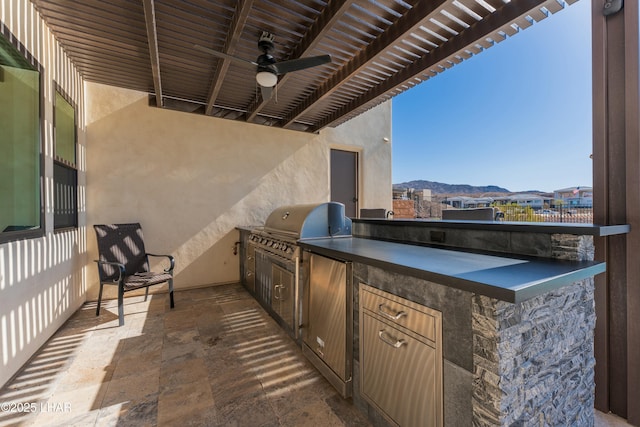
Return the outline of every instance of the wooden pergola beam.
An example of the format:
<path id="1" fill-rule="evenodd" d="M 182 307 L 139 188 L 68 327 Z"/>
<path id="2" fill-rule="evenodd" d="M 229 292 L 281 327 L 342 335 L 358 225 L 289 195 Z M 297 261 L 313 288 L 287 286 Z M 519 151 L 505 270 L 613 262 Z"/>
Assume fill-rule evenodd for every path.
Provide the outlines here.
<path id="1" fill-rule="evenodd" d="M 254 0 L 238 0 L 235 12 L 227 34 L 225 45 L 223 52 L 230 55 L 233 54 L 240 39 L 241 34 L 253 5 Z M 207 98 L 207 104 L 205 112 L 206 115 L 211 115 L 213 111 L 215 102 L 222 87 L 224 79 L 230 65 L 230 59 L 218 59 L 219 63 L 212 80 Z"/>
<path id="2" fill-rule="evenodd" d="M 154 0 L 143 0 L 143 4 L 146 28 L 153 81 L 156 101 L 156 104 L 159 108 L 163 106 L 162 86 L 161 82 L 160 67 L 156 21 L 155 7 Z"/>
<path id="3" fill-rule="evenodd" d="M 630 224 L 629 234 L 598 238 L 595 242 L 595 259 L 607 262 L 607 273 L 596 276 L 596 308 L 595 355 L 596 408 L 605 412 L 610 411 L 628 420 L 631 425 L 640 425 L 640 323 L 640 264 L 637 257 L 640 252 L 640 49 L 640 10 L 637 2 L 625 2 L 622 10 L 604 17 L 603 2 L 594 2 L 592 6 L 593 154 L 594 222 L 601 224 Z"/>

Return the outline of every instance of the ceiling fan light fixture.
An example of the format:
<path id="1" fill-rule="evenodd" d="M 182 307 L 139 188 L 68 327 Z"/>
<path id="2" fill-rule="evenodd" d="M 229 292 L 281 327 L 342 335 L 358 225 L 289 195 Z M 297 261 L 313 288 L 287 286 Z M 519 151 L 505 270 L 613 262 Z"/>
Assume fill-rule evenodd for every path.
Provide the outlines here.
<path id="1" fill-rule="evenodd" d="M 259 85 L 265 87 L 274 87 L 277 83 L 278 79 L 276 74 L 268 71 L 261 71 L 256 74 L 256 80 Z"/>

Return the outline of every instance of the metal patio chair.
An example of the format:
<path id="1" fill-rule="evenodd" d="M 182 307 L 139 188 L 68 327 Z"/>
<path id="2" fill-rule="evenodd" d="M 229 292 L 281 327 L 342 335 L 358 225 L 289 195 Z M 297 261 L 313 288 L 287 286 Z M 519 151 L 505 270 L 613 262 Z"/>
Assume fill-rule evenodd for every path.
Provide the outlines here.
<path id="1" fill-rule="evenodd" d="M 130 224 L 108 224 L 94 225 L 98 245 L 99 259 L 95 261 L 98 265 L 100 284 L 96 316 L 100 313 L 103 285 L 118 285 L 118 304 L 119 326 L 124 325 L 124 310 L 123 303 L 124 293 L 130 291 L 146 287 L 145 302 L 147 299 L 150 286 L 167 283 L 169 287 L 170 307 L 174 309 L 173 284 L 173 271 L 175 263 L 173 255 L 158 255 L 147 253 L 145 249 L 142 229 L 139 223 Z M 170 266 L 161 272 L 151 272 L 149 266 L 149 257 L 164 257 L 168 259 Z"/>

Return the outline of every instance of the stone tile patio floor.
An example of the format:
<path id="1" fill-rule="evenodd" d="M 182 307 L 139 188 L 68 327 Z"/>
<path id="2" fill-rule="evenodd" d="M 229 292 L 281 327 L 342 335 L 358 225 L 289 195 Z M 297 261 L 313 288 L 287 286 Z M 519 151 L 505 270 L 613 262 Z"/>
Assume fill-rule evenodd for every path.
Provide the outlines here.
<path id="1" fill-rule="evenodd" d="M 175 292 L 176 307 L 169 311 L 167 294 L 152 295 L 145 303 L 142 296 L 125 299 L 125 326 L 118 327 L 116 301 L 104 302 L 100 317 L 95 316 L 95 302 L 85 303 L 0 392 L 0 426 L 313 426 L 369 426 L 368 422 L 349 401 L 342 399 L 305 359 L 295 344 L 239 284 Z M 624 420 L 614 416 L 596 413 L 596 426 L 625 426 Z M 14 407 L 6 408 L 7 401 L 15 403 Z"/>

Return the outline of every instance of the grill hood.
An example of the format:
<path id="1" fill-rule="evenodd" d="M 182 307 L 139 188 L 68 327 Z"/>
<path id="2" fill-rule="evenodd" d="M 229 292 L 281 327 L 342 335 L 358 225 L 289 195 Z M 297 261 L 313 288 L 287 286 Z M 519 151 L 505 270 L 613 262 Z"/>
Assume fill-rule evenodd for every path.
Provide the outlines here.
<path id="1" fill-rule="evenodd" d="M 271 233 L 277 233 L 286 235 L 296 239 L 316 238 L 340 236 L 351 236 L 351 231 L 352 221 L 345 216 L 345 208 L 343 204 L 336 202 L 325 202 L 327 203 L 315 204 L 287 205 L 276 208 L 269 216 L 266 220 L 264 230 Z"/>

